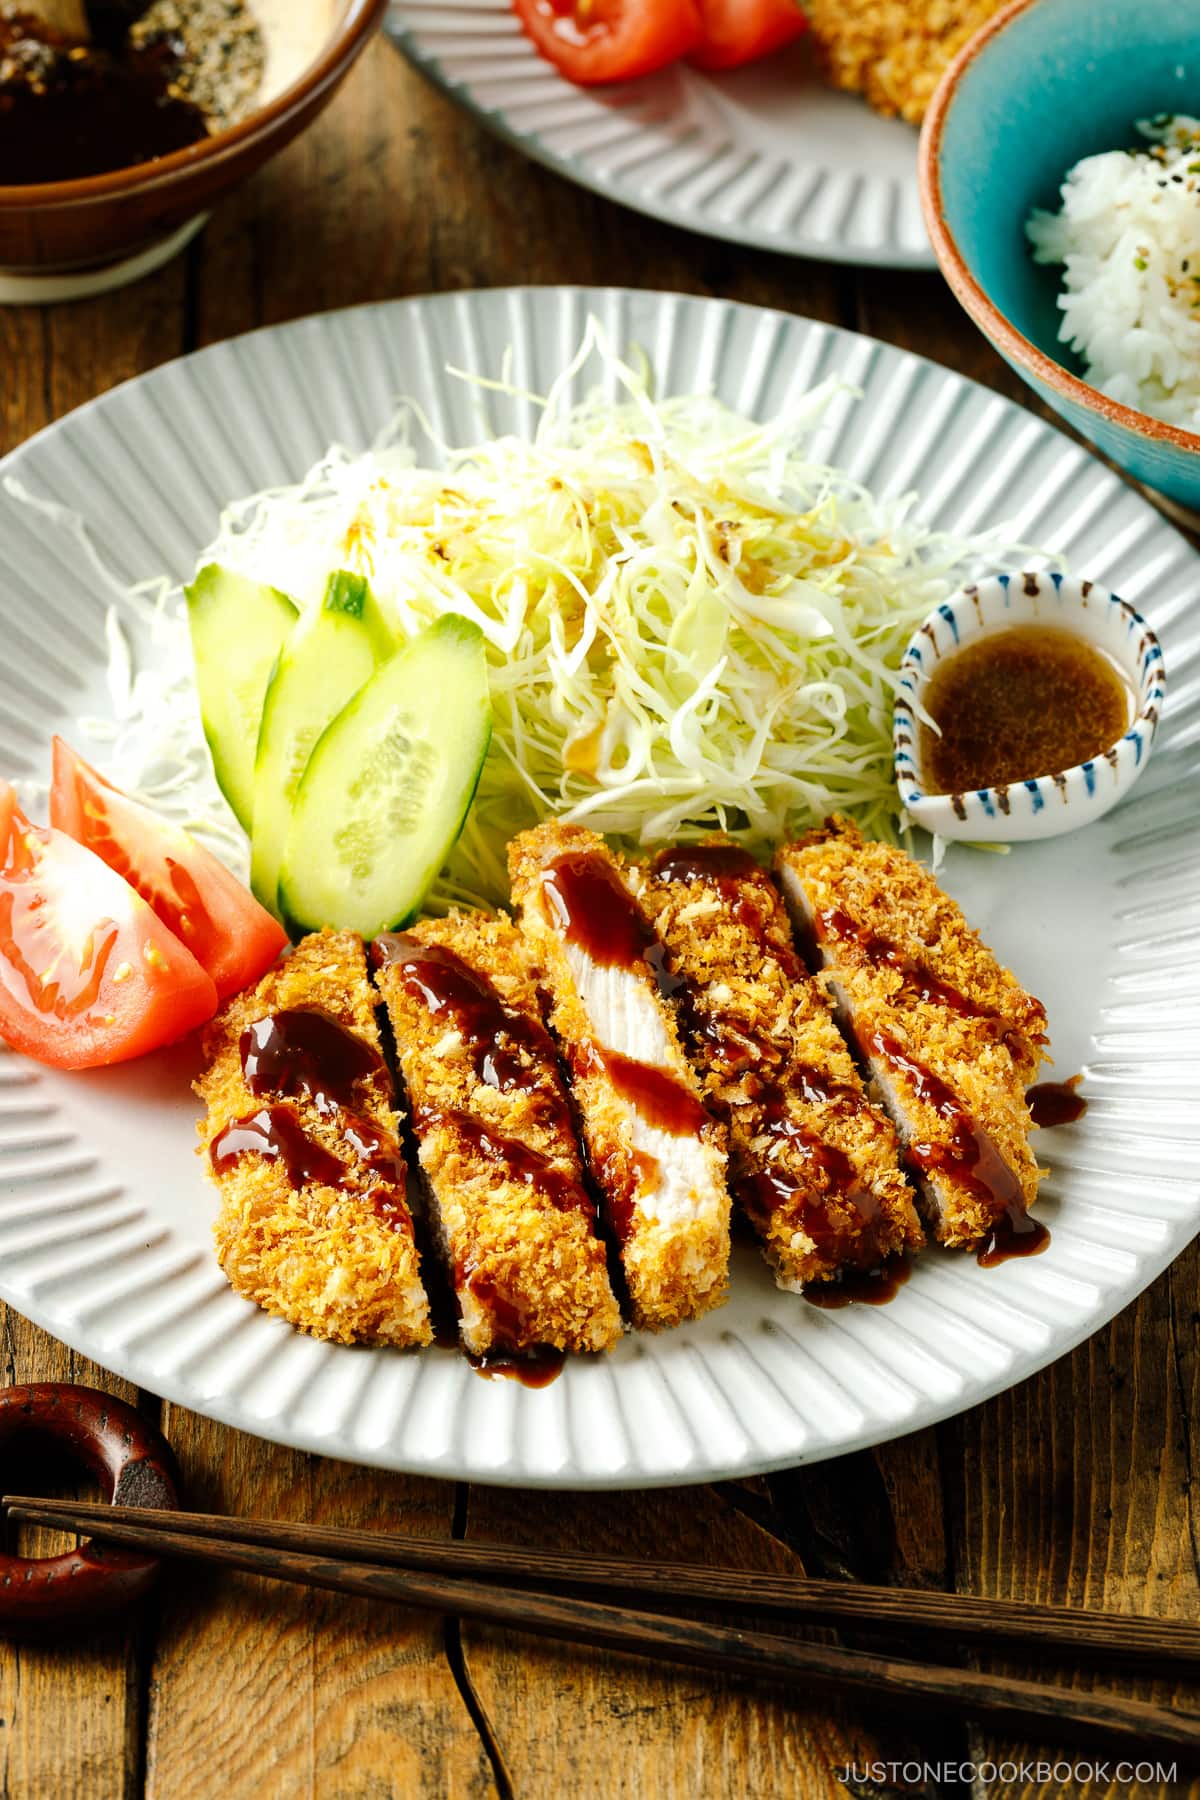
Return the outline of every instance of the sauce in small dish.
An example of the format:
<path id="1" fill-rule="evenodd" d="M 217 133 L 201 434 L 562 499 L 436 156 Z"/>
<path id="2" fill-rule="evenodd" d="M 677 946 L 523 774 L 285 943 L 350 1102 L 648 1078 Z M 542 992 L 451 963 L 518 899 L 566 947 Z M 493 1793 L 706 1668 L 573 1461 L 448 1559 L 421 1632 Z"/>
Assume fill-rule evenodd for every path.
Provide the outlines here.
<path id="1" fill-rule="evenodd" d="M 929 793 L 941 795 L 1014 783 L 1045 776 L 1102 756 L 1127 730 L 1134 712 L 1133 692 L 1122 670 L 1108 655 L 1077 634 L 1058 627 L 1032 624 L 1009 627 L 974 641 L 939 663 L 926 689 L 924 705 L 937 730 L 924 723 L 920 729 L 920 758 Z"/>
<path id="2" fill-rule="evenodd" d="M 970 586 L 932 611 L 914 634 L 903 660 L 894 711 L 893 756 L 900 801 L 912 822 L 946 839 L 986 842 L 1020 841 L 1060 835 L 1099 818 L 1122 798 L 1147 763 L 1163 706 L 1165 683 L 1162 650 L 1152 629 L 1132 605 L 1090 581 L 1055 573 L 1000 574 Z"/>

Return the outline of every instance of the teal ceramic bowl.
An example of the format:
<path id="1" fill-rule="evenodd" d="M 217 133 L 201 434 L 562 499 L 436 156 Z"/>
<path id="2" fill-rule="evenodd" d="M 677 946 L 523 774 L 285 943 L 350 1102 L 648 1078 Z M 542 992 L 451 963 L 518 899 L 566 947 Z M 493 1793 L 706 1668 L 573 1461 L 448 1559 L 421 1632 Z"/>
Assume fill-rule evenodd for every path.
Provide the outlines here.
<path id="1" fill-rule="evenodd" d="M 941 269 L 960 302 L 1002 356 L 1050 406 L 1129 474 L 1190 510 L 1200 512 L 1200 437 L 1113 401 L 1082 379 L 1082 366 L 1058 335 L 1059 269 L 1034 264 L 1024 232 L 1025 221 L 1035 205 L 1057 211 L 1059 190 L 1068 169 L 1083 156 L 1137 144 L 1136 120 L 1167 111 L 1200 115 L 1200 6 L 1189 0 L 1013 0 L 967 45 L 945 76 L 929 110 L 921 139 L 921 182 L 926 221 Z"/>

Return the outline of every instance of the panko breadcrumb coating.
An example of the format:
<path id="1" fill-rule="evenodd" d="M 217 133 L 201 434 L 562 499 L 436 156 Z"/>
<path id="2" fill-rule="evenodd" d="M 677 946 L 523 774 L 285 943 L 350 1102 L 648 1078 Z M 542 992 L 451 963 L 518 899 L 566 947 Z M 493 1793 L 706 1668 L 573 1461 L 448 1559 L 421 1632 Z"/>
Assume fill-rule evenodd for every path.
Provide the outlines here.
<path id="1" fill-rule="evenodd" d="M 936 1237 L 950 1245 L 977 1245 L 1006 1215 L 1015 1222 L 1034 1203 L 1040 1173 L 1028 1142 L 1032 1121 L 1024 1094 L 1043 1057 L 1045 1011 L 999 963 L 926 870 L 894 846 L 864 840 L 849 819 L 836 818 L 777 855 L 777 868 L 801 938 L 810 946 L 845 1026 L 899 1128 L 908 1164 L 922 1185 Z"/>
<path id="2" fill-rule="evenodd" d="M 659 992 L 649 955 L 662 950 L 630 893 L 624 865 L 599 836 L 582 828 L 550 822 L 515 838 L 509 852 L 513 899 L 550 1004 L 549 1020 L 567 1061 L 590 1168 L 619 1246 L 634 1324 L 656 1330 L 702 1314 L 725 1299 L 729 1251 L 729 1214 L 724 1133 L 703 1107 L 699 1085 L 682 1049 L 674 1020 Z"/>
<path id="3" fill-rule="evenodd" d="M 323 1162 L 332 1156 L 345 1170 L 335 1181 L 307 1180 L 294 1187 L 283 1161 L 247 1149 L 218 1173 L 205 1155 L 222 1200 L 215 1230 L 219 1262 L 235 1291 L 316 1337 L 342 1343 L 425 1344 L 431 1340 L 430 1319 L 403 1184 L 363 1161 L 361 1128 L 354 1143 L 354 1114 L 381 1140 L 382 1164 L 399 1157 L 391 1083 L 382 1059 L 364 947 L 353 932 L 325 932 L 309 936 L 253 989 L 237 997 L 215 1019 L 203 1038 L 209 1066 L 195 1087 L 209 1111 L 200 1127 L 205 1153 L 229 1126 L 277 1105 Z M 354 1081 L 350 1112 L 341 1106 L 320 1106 L 308 1092 L 289 1093 L 286 1098 L 255 1094 L 247 1084 L 240 1048 L 243 1033 L 258 1022 L 284 1010 L 321 1013 L 349 1030 L 367 1049 L 368 1070 Z"/>
<path id="4" fill-rule="evenodd" d="M 833 85 L 863 94 L 877 113 L 898 115 L 919 126 L 941 77 L 964 44 L 999 10 L 1006 0 L 805 0 L 804 8 Z"/>
<path id="5" fill-rule="evenodd" d="M 521 939 L 508 917 L 468 914 L 418 922 L 408 931 L 375 941 L 376 983 L 387 1004 L 431 1205 L 431 1221 L 453 1279 L 464 1347 L 476 1356 L 548 1345 L 565 1350 L 604 1351 L 619 1339 L 623 1327 L 607 1273 L 605 1246 L 597 1233 L 554 1048 L 542 1022 L 535 984 Z"/>
<path id="6" fill-rule="evenodd" d="M 924 1241 L 910 1188 L 899 1166 L 895 1128 L 870 1101 L 823 992 L 796 958 L 784 904 L 768 873 L 735 847 L 714 842 L 694 849 L 664 852 L 639 874 L 638 897 L 670 954 L 683 1037 L 713 1108 L 729 1124 L 733 1192 L 752 1221 L 780 1287 L 800 1291 L 806 1283 L 828 1281 L 846 1269 L 865 1270 Z"/>

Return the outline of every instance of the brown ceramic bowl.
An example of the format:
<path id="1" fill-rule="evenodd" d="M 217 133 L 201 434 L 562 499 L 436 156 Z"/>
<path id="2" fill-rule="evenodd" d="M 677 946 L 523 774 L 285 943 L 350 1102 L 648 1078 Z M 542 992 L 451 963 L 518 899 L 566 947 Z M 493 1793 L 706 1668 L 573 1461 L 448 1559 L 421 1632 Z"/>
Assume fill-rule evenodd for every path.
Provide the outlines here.
<path id="1" fill-rule="evenodd" d="M 155 161 L 87 179 L 25 186 L 0 186 L 0 301 L 64 299 L 121 285 L 166 261 L 201 226 L 210 208 L 306 128 L 328 102 L 382 20 L 387 0 L 254 0 L 266 39 L 268 59 L 263 103 L 241 123 L 205 141 Z"/>

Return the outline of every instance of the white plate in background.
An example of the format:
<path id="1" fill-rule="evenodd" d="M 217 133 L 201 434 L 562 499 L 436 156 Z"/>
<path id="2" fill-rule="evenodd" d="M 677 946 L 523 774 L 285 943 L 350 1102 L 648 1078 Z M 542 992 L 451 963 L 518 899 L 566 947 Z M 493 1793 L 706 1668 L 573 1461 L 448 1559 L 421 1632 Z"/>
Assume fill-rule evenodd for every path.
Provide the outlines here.
<path id="1" fill-rule="evenodd" d="M 920 210 L 917 170 L 917 130 L 900 120 L 880 117 L 859 97 L 828 88 L 816 74 L 814 48 L 807 38 L 753 65 L 715 76 L 681 63 L 640 81 L 588 89 L 575 86 L 553 68 L 525 36 L 508 0 L 392 0 L 387 27 L 409 59 L 442 89 L 501 136 L 567 178 L 653 217 L 734 243 L 837 262 L 896 268 L 936 266 Z"/>
<path id="2" fill-rule="evenodd" d="M 72 1076 L 0 1055 L 0 1296 L 69 1345 L 137 1385 L 265 1438 L 369 1465 L 489 1482 L 566 1487 L 648 1486 L 734 1476 L 839 1454 L 934 1422 L 1003 1390 L 1074 1346 L 1125 1306 L 1188 1242 L 1200 1222 L 1200 807 L 1200 556 L 1144 501 L 1072 440 L 994 393 L 898 349 L 815 322 L 718 301 L 611 290 L 494 290 L 400 301 L 316 317 L 217 345 L 133 381 L 58 422 L 0 464 L 0 773 L 45 774 L 51 732 L 107 710 L 105 616 L 111 595 L 79 541 L 8 492 L 7 479 L 84 517 L 97 555 L 122 581 L 189 572 L 230 498 L 300 477 L 332 440 L 365 448 L 402 394 L 413 397 L 447 442 L 531 428 L 535 408 L 519 395 L 485 394 L 447 376 L 446 365 L 493 375 L 511 346 L 514 387 L 545 392 L 596 312 L 617 345 L 644 348 L 666 393 L 710 389 L 750 415 L 774 414 L 835 369 L 863 392 L 835 403 L 815 447 L 887 495 L 916 489 L 929 522 L 959 532 L 1002 521 L 1137 604 L 1162 637 L 1171 691 L 1152 766 L 1127 802 L 1087 831 L 994 856 L 952 847 L 943 878 L 972 921 L 1048 1007 L 1056 1076 L 1085 1072 L 1087 1116 L 1038 1144 L 1052 1170 L 1038 1207 L 1053 1233 L 1045 1254 L 985 1272 L 970 1257 L 930 1251 L 891 1304 L 822 1311 L 776 1289 L 753 1251 L 738 1250 L 729 1305 L 674 1332 L 628 1336 L 610 1358 L 574 1360 L 545 1391 L 479 1379 L 455 1353 L 343 1349 L 300 1336 L 229 1291 L 210 1247 L 215 1198 L 196 1152 L 193 1052 L 185 1049 L 113 1070 Z"/>

